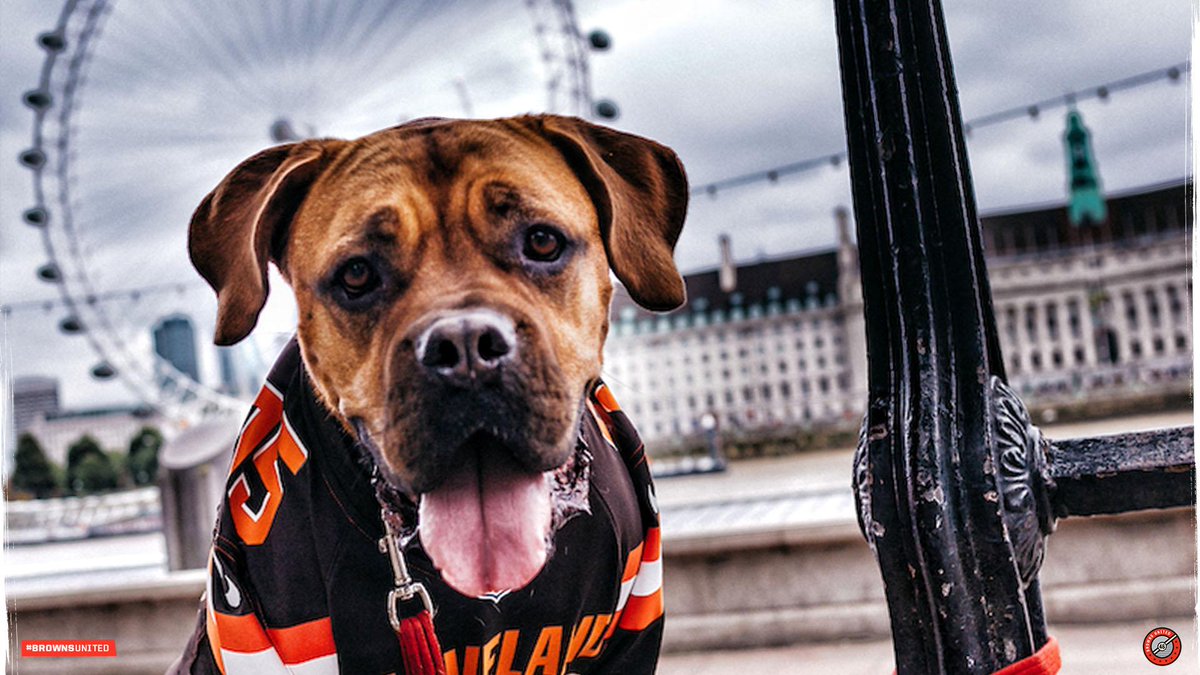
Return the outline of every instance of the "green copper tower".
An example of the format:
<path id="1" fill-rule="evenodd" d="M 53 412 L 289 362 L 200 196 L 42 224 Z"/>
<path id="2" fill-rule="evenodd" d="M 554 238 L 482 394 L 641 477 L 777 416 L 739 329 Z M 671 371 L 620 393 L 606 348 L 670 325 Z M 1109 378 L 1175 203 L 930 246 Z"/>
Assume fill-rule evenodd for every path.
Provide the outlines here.
<path id="1" fill-rule="evenodd" d="M 1100 187 L 1100 181 L 1090 143 L 1090 133 L 1083 123 L 1082 117 L 1077 110 L 1071 109 L 1067 116 L 1067 128 L 1063 138 L 1066 148 L 1069 177 L 1070 198 L 1068 208 L 1069 218 L 1072 225 L 1077 227 L 1087 224 L 1096 225 L 1104 222 L 1107 217 L 1106 203 Z"/>

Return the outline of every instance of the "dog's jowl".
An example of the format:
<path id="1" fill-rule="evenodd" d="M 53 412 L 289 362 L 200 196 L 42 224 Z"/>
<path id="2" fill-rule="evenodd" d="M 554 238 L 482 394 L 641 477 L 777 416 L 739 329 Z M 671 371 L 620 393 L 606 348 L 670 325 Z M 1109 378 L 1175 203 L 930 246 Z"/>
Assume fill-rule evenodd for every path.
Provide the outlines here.
<path id="1" fill-rule="evenodd" d="M 268 265 L 275 264 L 295 295 L 299 318 L 295 338 L 280 356 L 251 409 L 235 446 L 198 626 L 175 670 L 187 673 L 437 673 L 467 674 L 652 673 L 664 625 L 657 507 L 642 444 L 599 376 L 614 274 L 633 299 L 652 310 L 670 310 L 684 301 L 684 286 L 671 257 L 686 213 L 687 181 L 674 153 L 657 143 L 571 118 L 539 116 L 491 121 L 420 120 L 355 140 L 310 140 L 268 149 L 240 164 L 203 200 L 190 223 L 189 246 L 193 263 L 218 294 L 217 343 L 232 344 L 249 335 L 268 296 Z"/>

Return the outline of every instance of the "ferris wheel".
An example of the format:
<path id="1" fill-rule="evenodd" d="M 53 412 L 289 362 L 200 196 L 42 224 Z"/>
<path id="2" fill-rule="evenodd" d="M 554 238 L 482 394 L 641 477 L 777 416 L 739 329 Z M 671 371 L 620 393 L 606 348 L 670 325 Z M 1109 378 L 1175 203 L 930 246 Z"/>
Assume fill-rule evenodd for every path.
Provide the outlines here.
<path id="1" fill-rule="evenodd" d="M 149 346 L 150 326 L 163 317 L 181 312 L 196 320 L 202 335 L 215 313 L 215 300 L 192 271 L 186 255 L 186 226 L 193 208 L 233 165 L 267 145 L 314 136 L 354 137 L 416 117 L 493 117 L 540 110 L 590 117 L 615 118 L 617 109 L 610 101 L 593 101 L 588 67 L 590 51 L 609 47 L 604 32 L 581 33 L 571 0 L 446 3 L 433 0 L 220 0 L 196 1 L 66 0 L 54 27 L 36 38 L 45 55 L 39 82 L 22 97 L 33 113 L 32 143 L 18 158 L 32 173 L 34 203 L 23 213 L 24 222 L 39 230 L 47 258 L 36 274 L 58 288 L 64 313 L 57 317 L 60 332 L 78 336 L 97 355 L 92 377 L 122 380 L 140 400 L 174 421 L 192 421 L 211 413 L 242 413 L 245 403 L 178 370 Z"/>

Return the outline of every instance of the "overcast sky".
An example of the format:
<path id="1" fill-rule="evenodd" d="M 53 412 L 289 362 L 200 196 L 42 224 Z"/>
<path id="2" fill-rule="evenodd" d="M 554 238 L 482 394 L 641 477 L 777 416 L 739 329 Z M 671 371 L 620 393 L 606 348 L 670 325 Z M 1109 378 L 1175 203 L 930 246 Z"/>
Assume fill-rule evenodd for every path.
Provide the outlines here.
<path id="1" fill-rule="evenodd" d="M 72 138 L 74 211 L 89 272 L 101 290 L 196 280 L 183 252 L 187 219 L 198 200 L 239 160 L 270 144 L 266 128 L 282 115 L 304 134 L 353 135 L 424 115 L 493 116 L 541 111 L 547 98 L 532 20 L 522 1 L 368 3 L 362 16 L 348 16 L 324 2 L 262 3 L 175 3 L 120 0 L 102 28 L 80 97 Z M 653 2 L 577 1 L 580 28 L 602 27 L 612 36 L 612 49 L 590 55 L 593 93 L 616 101 L 622 113 L 615 126 L 657 139 L 677 149 L 695 185 L 845 149 L 833 11 L 828 0 L 657 0 Z M 1010 0 L 948 3 L 947 21 L 964 114 L 968 119 L 1184 61 L 1189 57 L 1192 7 L 1186 0 Z M 832 210 L 850 201 L 845 164 L 694 200 L 676 258 L 686 271 L 714 265 L 718 233 L 732 233 L 736 257 L 745 260 L 831 245 L 834 237 Z M 56 22 L 59 6 L 40 0 L 3 0 L 0 14 L 0 303 L 55 298 L 55 288 L 34 279 L 34 270 L 46 259 L 38 232 L 22 223 L 20 213 L 34 202 L 29 174 L 14 159 L 30 143 L 33 116 L 18 98 L 36 84 L 43 57 L 33 38 Z M 1090 129 L 1104 187 L 1113 192 L 1180 178 L 1189 172 L 1186 129 L 1189 94 L 1186 85 L 1162 82 L 1078 105 Z M 975 131 L 968 143 L 981 211 L 1060 200 L 1064 197 L 1063 108 Z M 120 383 L 95 383 L 85 374 L 96 359 L 82 340 L 58 335 L 59 311 L 14 313 L 4 327 L 4 353 L 12 375 L 43 374 L 61 378 L 67 406 L 86 407 L 130 400 Z M 111 306 L 117 326 L 134 350 L 149 351 L 149 328 L 157 317 L 178 310 L 195 315 L 205 344 L 211 332 L 213 304 L 207 289 L 193 285 L 189 290 Z M 262 332 L 286 334 L 292 321 L 286 301 L 273 303 Z"/>

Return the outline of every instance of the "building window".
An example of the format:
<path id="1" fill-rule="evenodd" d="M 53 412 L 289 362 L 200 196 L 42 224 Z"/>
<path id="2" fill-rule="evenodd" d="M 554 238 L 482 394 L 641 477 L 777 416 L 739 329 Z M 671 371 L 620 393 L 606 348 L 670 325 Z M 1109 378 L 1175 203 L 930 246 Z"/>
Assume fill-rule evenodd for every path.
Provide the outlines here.
<path id="1" fill-rule="evenodd" d="M 1041 358 L 1041 354 L 1038 352 L 1033 352 L 1030 357 L 1031 365 L 1031 369 L 1036 372 L 1040 370 L 1042 365 Z"/>
<path id="2" fill-rule="evenodd" d="M 1073 338 L 1079 338 L 1081 335 L 1081 321 L 1079 304 L 1077 300 L 1073 299 L 1068 301 L 1067 306 L 1068 318 L 1070 333 Z"/>
<path id="3" fill-rule="evenodd" d="M 1162 355 L 1165 350 L 1165 345 L 1164 340 L 1160 337 L 1155 337 L 1153 341 L 1153 348 L 1156 355 Z"/>
<path id="4" fill-rule="evenodd" d="M 1061 351 L 1056 350 L 1052 352 L 1052 357 L 1053 365 L 1057 368 L 1062 367 L 1063 363 L 1063 355 Z"/>
<path id="5" fill-rule="evenodd" d="M 1138 326 L 1138 311 L 1132 293 L 1126 292 L 1122 296 L 1122 302 L 1125 307 L 1127 324 L 1130 329 L 1136 329 Z"/>
<path id="6" fill-rule="evenodd" d="M 1036 342 L 1038 336 L 1036 317 L 1036 306 L 1031 304 L 1025 308 L 1025 315 L 1026 331 L 1028 340 L 1032 342 Z"/>
<path id="7" fill-rule="evenodd" d="M 1169 310 L 1174 321 L 1180 321 L 1182 314 L 1182 306 L 1177 288 L 1173 285 L 1169 285 L 1165 289 L 1167 300 Z"/>
<path id="8" fill-rule="evenodd" d="M 762 399 L 766 401 L 770 401 L 772 397 L 771 394 L 771 389 L 769 385 L 762 385 L 760 389 Z"/>
<path id="9" fill-rule="evenodd" d="M 1161 325 L 1160 307 L 1155 289 L 1151 288 L 1145 291 L 1145 296 L 1148 316 L 1151 326 L 1156 327 Z"/>
<path id="10" fill-rule="evenodd" d="M 1085 360 L 1085 351 L 1081 348 L 1076 348 L 1074 351 L 1074 359 L 1076 365 L 1080 365 L 1084 364 Z"/>
<path id="11" fill-rule="evenodd" d="M 1130 343 L 1130 349 L 1131 355 L 1135 358 L 1142 357 L 1142 346 L 1140 341 L 1135 340 Z"/>
<path id="12" fill-rule="evenodd" d="M 1174 340 L 1175 347 L 1177 351 L 1185 351 L 1187 347 L 1187 340 L 1185 334 L 1176 334 Z"/>
<path id="13" fill-rule="evenodd" d="M 819 388 L 821 393 L 828 393 L 829 389 L 829 381 L 827 377 L 821 377 L 819 380 Z"/>
<path id="14" fill-rule="evenodd" d="M 1020 354 L 1014 354 L 1011 360 L 1012 369 L 1014 373 L 1019 373 L 1022 368 L 1022 362 Z"/>
<path id="15" fill-rule="evenodd" d="M 1058 340 L 1058 318 L 1057 305 L 1051 302 L 1045 305 L 1047 331 L 1050 340 Z"/>
<path id="16" fill-rule="evenodd" d="M 790 399 L 791 395 L 791 388 L 789 382 L 784 382 L 780 384 L 780 391 L 782 399 Z"/>

